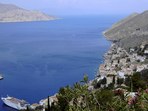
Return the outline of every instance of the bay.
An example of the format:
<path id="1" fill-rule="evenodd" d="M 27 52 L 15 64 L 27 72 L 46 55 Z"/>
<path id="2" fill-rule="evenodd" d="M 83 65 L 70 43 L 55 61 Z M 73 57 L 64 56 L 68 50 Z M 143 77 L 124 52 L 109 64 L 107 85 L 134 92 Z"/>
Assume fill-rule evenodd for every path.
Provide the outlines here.
<path id="1" fill-rule="evenodd" d="M 39 22 L 10 23 L 0 23 L 0 72 L 4 75 L 4 80 L 0 80 L 0 96 L 6 97 L 7 95 L 26 100 L 30 103 L 36 103 L 40 100 L 56 93 L 59 89 L 59 88 L 67 85 L 71 85 L 76 82 L 81 80 L 84 74 L 88 74 L 89 79 L 93 79 L 97 71 L 98 67 L 103 61 L 103 57 L 104 53 L 108 50 L 110 46 L 110 42 L 103 37 L 102 32 L 113 24 L 121 18 L 121 16 L 85 16 L 81 17 L 64 17 L 61 19 L 53 21 Z M 13 111 L 12 109 L 4 105 L 0 99 L 0 111 Z"/>

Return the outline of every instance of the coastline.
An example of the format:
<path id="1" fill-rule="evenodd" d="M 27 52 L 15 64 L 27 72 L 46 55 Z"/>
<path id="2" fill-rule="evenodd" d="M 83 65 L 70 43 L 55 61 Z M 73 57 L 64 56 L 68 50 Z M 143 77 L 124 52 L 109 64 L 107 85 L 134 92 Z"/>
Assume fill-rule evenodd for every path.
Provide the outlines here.
<path id="1" fill-rule="evenodd" d="M 114 56 L 118 54 L 123 53 L 125 54 L 125 56 L 129 55 L 128 54 L 123 48 L 119 47 L 115 44 L 112 41 L 112 43 L 109 50 L 104 54 L 101 54 L 101 56 L 104 55 L 103 64 L 102 62 L 102 67 L 99 66 L 98 71 L 99 72 L 100 72 L 100 68 L 102 68 L 101 72 L 102 71 L 104 72 L 100 73 L 100 74 L 99 76 L 97 72 L 97 76 L 99 77 L 95 77 L 94 80 L 88 81 L 90 82 L 86 85 L 90 86 L 88 88 L 89 91 L 94 90 L 94 86 L 92 85 L 93 81 L 97 80 L 95 81 L 99 82 L 102 79 L 106 78 L 107 80 L 107 84 L 103 85 L 105 84 L 101 85 L 101 87 L 105 87 L 111 83 L 114 76 L 118 77 L 117 76 L 117 71 L 115 72 L 116 71 L 112 71 L 115 73 L 108 74 L 108 70 L 109 71 L 113 69 L 110 69 L 114 67 L 110 67 L 109 64 L 115 66 L 118 64 L 118 60 L 117 62 L 116 58 L 113 59 L 116 60 L 112 63 L 114 64 L 110 64 L 112 62 L 110 61 L 107 62 L 105 61 L 108 60 L 108 53 L 109 55 L 109 56 L 113 56 L 114 55 Z M 46 99 L 39 100 L 39 103 L 34 103 L 30 106 L 33 108 L 35 108 L 41 105 L 41 106 L 45 105 L 46 107 L 48 99 L 48 98 L 44 98 Z M 49 97 L 49 100 L 52 102 L 50 104 L 55 101 L 57 101 L 56 95 L 58 94 L 56 94 L 54 95 Z M 123 77 L 124 79 L 124 77 L 123 73 L 119 70 L 118 69 L 119 73 L 118 72 L 119 76 L 119 77 Z M 128 58 L 126 57 L 126 58 L 121 60 L 121 61 L 126 63 L 126 60 L 124 60 Z M 106 67 L 105 64 L 104 66 L 105 62 L 107 63 Z M 103 33 L 104 37 L 107 37 L 104 35 Z M 113 52 L 115 51 L 119 51 L 117 52 Z M 116 54 L 113 53 L 118 53 L 117 54 Z M 106 41 L 108 41 L 107 39 Z M 115 70 L 114 68 L 113 70 Z M 119 53 L 118 52 L 119 52 L 121 52 Z M 116 79 L 117 81 L 117 78 Z"/>
<path id="2" fill-rule="evenodd" d="M 102 36 L 98 37 L 98 29 L 91 33 L 95 33 L 95 35 L 93 39 L 92 40 L 92 36 L 90 33 L 85 40 L 87 40 L 82 46 L 87 47 L 86 49 L 82 48 L 77 45 L 79 52 L 81 51 L 80 56 L 76 53 L 73 55 L 69 55 L 69 53 L 75 51 L 75 49 L 71 49 L 70 52 L 65 53 L 66 56 L 58 56 L 57 58 L 55 54 L 55 58 L 51 60 L 55 61 L 55 59 L 60 58 L 64 64 L 67 64 L 69 69 L 71 63 L 71 59 L 74 64 L 78 63 L 75 65 L 78 71 L 73 71 L 73 66 L 71 72 L 72 72 L 70 77 L 73 79 L 69 81 L 70 78 L 64 79 L 64 77 L 59 77 L 62 79 L 66 81 L 66 83 L 61 83 L 57 81 L 56 83 L 53 81 L 55 83 L 52 83 L 52 79 L 49 78 L 49 74 L 41 75 L 38 74 L 37 76 L 39 79 L 35 81 L 34 80 L 33 88 L 31 87 L 27 88 L 28 89 L 32 91 L 29 92 L 31 96 L 27 96 L 27 92 L 23 92 L 23 91 L 19 94 L 16 93 L 16 95 L 10 92 L 6 89 L 9 95 L 17 98 L 24 99 L 31 103 L 38 103 L 43 97 L 43 99 L 47 97 L 49 95 L 53 95 L 57 92 L 59 88 L 58 87 L 56 92 L 56 88 L 53 84 L 65 86 L 68 84 L 72 84 L 82 79 L 84 71 L 88 73 L 90 78 L 93 79 L 96 72 L 95 72 L 98 67 L 98 64 L 103 61 L 102 57 L 103 53 L 107 50 L 110 45 Z M 17 30 L 15 36 L 17 37 L 17 31 L 20 35 L 18 37 L 21 36 L 23 37 L 23 34 L 26 34 L 26 32 L 29 32 L 29 36 L 27 35 L 29 39 L 32 37 L 38 36 L 41 31 L 46 32 L 49 36 L 51 31 L 46 29 L 53 29 L 52 27 L 56 27 L 58 28 L 54 28 L 55 30 L 55 34 L 57 34 L 57 30 L 61 29 L 62 28 L 57 26 L 61 25 L 66 28 L 64 24 L 69 23 L 70 27 L 74 27 L 75 28 L 70 28 L 70 31 L 74 31 L 75 33 L 82 33 L 81 28 L 81 26 L 79 29 L 79 26 L 75 25 L 71 22 L 75 20 L 75 18 L 68 18 L 68 20 L 66 19 L 54 21 L 56 22 L 56 24 L 49 21 L 50 22 L 41 23 L 41 25 L 43 25 L 43 28 L 37 28 L 35 27 L 40 27 L 40 23 L 36 23 L 38 24 L 32 23 L 31 25 L 35 25 L 30 27 L 30 23 L 24 25 L 28 28 L 25 32 L 24 27 L 23 25 L 16 26 Z M 50 87 L 49 93 L 47 90 L 45 94 L 37 95 L 33 93 L 35 92 L 31 89 L 36 89 L 34 87 L 36 84 L 38 88 L 38 83 L 41 84 L 41 83 L 37 81 L 43 81 L 41 80 L 45 80 L 47 84 L 43 89 L 49 89 Z M 23 72 L 24 68 L 21 73 L 20 71 L 19 73 L 10 71 L 8 73 L 6 70 L 5 75 L 14 74 L 15 74 L 16 78 L 23 78 L 18 80 L 29 80 L 28 84 L 31 80 L 34 76 L 36 76 L 34 72 L 27 77 L 29 75 L 25 75 Z M 95 18 L 96 21 L 92 22 L 92 27 L 91 27 L 85 30 L 87 31 L 96 29 L 98 23 L 99 24 L 98 18 Z M 83 43 L 84 39 L 80 38 L 79 40 L 83 40 L 79 42 L 76 42 L 72 40 L 73 45 Z M 34 26 L 37 33 L 32 35 L 30 30 L 34 28 Z M 82 24 L 86 23 L 86 24 L 85 28 L 87 25 L 86 21 L 80 18 L 80 24 Z M 102 46 L 102 45 L 97 45 L 102 43 L 106 43 L 103 46 L 105 48 L 100 50 L 102 51 L 100 53 L 99 51 Z M 65 74 L 70 75 L 67 69 L 61 73 Z M 6 77 L 4 81 L 4 82 L 8 82 L 9 85 L 9 78 L 10 77 Z M 60 34 L 56 37 L 60 36 L 65 39 L 65 38 L 69 36 L 62 36 L 62 33 L 58 33 Z M 12 33 L 10 32 L 5 33 L 5 30 L 10 29 L 8 28 L 4 28 L 3 34 Z M 28 49 L 28 46 L 31 50 L 32 45 L 26 46 L 25 46 L 25 43 L 22 47 L 24 46 Z M 14 26 L 15 26 L 15 22 L 14 24 L 12 23 L 13 24 L 8 24 L 10 28 Z M 60 79 L 59 78 L 58 75 L 57 77 L 52 77 L 56 80 Z M 67 67 L 65 66 L 60 66 L 59 72 L 57 74 L 62 71 L 60 67 Z M 101 30 L 104 25 L 102 24 L 101 24 L 100 25 Z M 21 87 L 20 89 L 24 90 L 26 87 L 24 85 L 24 88 Z M 14 84 L 20 82 L 20 84 L 24 84 L 20 81 L 14 83 Z M 92 21 L 93 18 L 88 18 L 88 20 Z M 75 32 L 76 27 L 77 27 L 78 32 Z M 3 94 L 3 89 L 1 95 L 5 96 L 5 94 Z M 37 46 L 42 48 L 43 47 L 37 44 Z M 62 53 L 63 55 L 63 51 L 58 53 L 58 54 Z M 14 80 L 12 76 L 10 79 Z M 79 23 L 78 19 L 75 21 L 78 22 Z M 58 46 L 60 44 L 56 42 Z M 73 57 L 77 57 L 74 60 Z M 51 73 L 57 73 L 52 71 Z M 18 32 L 22 31 L 21 34 Z M 47 23 L 50 25 L 45 25 Z M 51 30 L 52 34 L 54 32 Z M 63 24 L 60 23 L 63 21 Z M 4 25 L 1 25 L 2 29 L 3 28 L 2 26 Z M 84 58 L 85 59 L 80 59 L 80 58 Z M 90 22 L 88 25 L 90 26 Z M 63 46 L 63 42 L 62 40 L 62 44 Z M 89 43 L 91 44 L 93 45 L 89 45 Z M 56 68 L 58 67 L 54 67 L 52 68 Z M 76 77 L 76 79 L 72 78 Z M 4 111 L 6 111 L 5 109 L 4 107 Z M 50 46 L 50 42 L 49 45 L 47 46 Z M 15 30 L 15 28 L 12 29 Z M 94 52 L 98 51 L 97 52 L 97 53 Z M 24 76 L 22 76 L 20 75 L 24 75 Z M 31 79 L 27 79 L 30 78 L 32 78 Z M 24 95 L 26 95 L 25 96 L 21 96 Z M 12 49 L 13 51 L 13 46 Z M 91 49 L 93 50 L 88 50 Z M 19 51 L 22 52 L 24 51 Z M 15 64 L 18 65 L 20 64 Z M 75 82 L 70 82 L 73 81 Z M 13 90 L 16 91 L 18 90 Z"/>
<path id="3" fill-rule="evenodd" d="M 137 51 L 131 47 L 129 52 L 125 49 L 122 47 L 121 47 L 115 42 L 111 40 L 107 40 L 105 33 L 107 30 L 102 32 L 103 36 L 105 37 L 107 41 L 111 41 L 112 42 L 109 50 L 105 53 L 103 57 L 104 57 L 103 63 L 99 66 L 96 76 L 98 76 L 93 79 L 95 80 L 91 80 L 86 84 L 88 85 L 88 89 L 89 91 L 93 91 L 95 89 L 93 85 L 93 82 L 96 81 L 99 83 L 101 81 L 105 79 L 106 79 L 106 83 L 104 83 L 100 85 L 101 87 L 99 88 L 110 87 L 110 85 L 114 85 L 115 88 L 118 88 L 118 86 L 124 86 L 126 87 L 124 83 L 118 84 L 118 80 L 123 80 L 124 82 L 126 78 L 133 76 L 134 73 L 143 71 L 148 69 L 148 64 L 143 62 L 146 60 L 147 53 L 145 49 L 146 46 L 147 48 L 147 43 L 140 43 L 142 44 L 138 47 L 140 50 L 144 50 L 144 55 L 139 55 Z M 50 104 L 55 101 L 57 101 L 56 94 L 53 96 L 52 96 L 48 98 L 52 101 Z M 40 101 L 44 101 L 44 105 L 46 103 L 47 105 L 47 98 L 43 100 Z M 114 84 L 111 83 L 115 82 L 114 83 Z M 129 92 L 132 93 L 134 92 Z"/>
<path id="4" fill-rule="evenodd" d="M 45 22 L 57 20 L 60 20 L 62 18 L 52 18 L 54 19 L 44 20 L 32 20 L 20 21 L 0 21 L 0 23 L 19 23 L 32 22 Z"/>
<path id="5" fill-rule="evenodd" d="M 148 64 L 143 62 L 146 60 L 147 56 L 147 50 L 145 50 L 147 46 L 148 43 L 147 42 L 141 43 L 141 45 L 139 47 L 140 50 L 143 50 L 144 53 L 142 55 L 138 55 L 138 53 L 134 48 L 130 48 L 130 50 L 129 52 L 125 49 L 121 47 L 116 43 L 112 41 L 111 41 L 112 43 L 109 50 L 104 54 L 104 62 L 99 66 L 97 76 L 95 79 L 97 80 L 97 82 L 104 79 L 105 77 L 107 82 L 105 85 L 102 86 L 108 87 L 112 82 L 114 77 L 116 82 L 118 78 L 122 78 L 124 79 L 129 76 L 131 76 L 136 72 L 142 72 L 140 71 L 144 70 L 148 69 Z M 102 33 L 105 38 L 107 38 L 104 33 L 107 31 L 105 31 Z M 115 86 L 117 86 L 116 84 Z"/>
<path id="6" fill-rule="evenodd" d="M 58 101 L 57 98 L 58 93 L 53 94 L 55 95 L 50 96 L 47 98 L 42 99 L 39 101 L 39 105 L 38 103 L 33 103 L 31 106 L 31 108 L 35 109 L 37 107 L 41 106 L 46 107 L 47 106 L 48 98 L 50 100 L 50 104 L 49 102 L 50 106 L 51 104 Z M 98 79 L 98 77 L 100 74 L 98 76 L 98 73 L 100 66 L 99 67 L 97 70 L 98 70 L 93 80 L 89 80 L 88 84 L 87 82 L 88 88 L 88 90 L 92 91 L 93 90 L 94 90 L 93 82 Z M 105 33 L 102 33 L 105 38 L 107 37 L 103 34 Z M 105 60 L 106 59 L 103 59 L 103 64 Z M 111 47 L 113 43 L 112 43 L 110 47 Z M 110 40 L 105 39 L 108 41 Z M 109 51 L 108 49 L 107 53 Z M 105 55 L 104 53 L 103 57 Z M 100 80 L 101 79 L 99 79 L 99 80 Z"/>
<path id="7" fill-rule="evenodd" d="M 98 69 L 97 77 L 94 78 L 94 80 L 90 80 L 87 84 L 88 85 L 88 89 L 89 91 L 93 91 L 94 89 L 93 82 L 95 81 L 99 82 L 99 81 L 104 79 L 105 77 L 106 79 L 106 83 L 101 84 L 101 88 L 106 87 L 107 87 L 111 84 L 112 84 L 113 79 L 115 76 L 115 86 L 113 87 L 117 88 L 118 86 L 118 78 L 123 79 L 124 79 L 133 75 L 134 72 L 139 72 L 145 69 L 148 69 L 148 64 L 144 64 L 142 65 L 140 64 L 144 61 L 142 60 L 141 59 L 140 63 L 135 63 L 137 60 L 137 58 L 133 58 L 133 55 L 136 54 L 132 52 L 132 53 L 127 52 L 124 48 L 119 47 L 117 44 L 112 42 L 112 43 L 109 50 L 104 54 L 104 60 L 103 64 L 100 65 Z M 41 106 L 42 106 L 44 110 L 44 108 L 47 107 L 48 100 L 50 100 L 49 104 L 56 103 L 58 101 L 57 97 L 58 93 L 56 93 L 56 94 L 47 98 L 40 100 L 39 104 L 35 103 L 31 105 L 31 108 L 35 108 Z M 122 63 L 122 67 L 117 66 L 121 63 Z M 120 58 L 120 57 L 122 58 L 117 60 L 117 58 Z M 124 84 L 120 85 L 123 86 L 123 85 Z M 109 57 L 110 56 L 112 57 Z"/>

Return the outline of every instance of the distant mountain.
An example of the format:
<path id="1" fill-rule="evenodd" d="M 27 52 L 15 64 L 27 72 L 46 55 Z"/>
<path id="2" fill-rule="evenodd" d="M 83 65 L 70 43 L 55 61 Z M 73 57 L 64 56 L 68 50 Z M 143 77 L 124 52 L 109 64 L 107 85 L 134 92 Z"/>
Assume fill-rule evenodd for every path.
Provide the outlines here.
<path id="1" fill-rule="evenodd" d="M 104 32 L 104 34 L 108 40 L 114 41 L 115 43 L 115 41 L 121 46 L 127 49 L 127 48 L 132 47 L 134 47 L 140 45 L 142 42 L 147 41 L 148 41 L 148 11 L 146 11 L 140 14 L 137 13 L 133 14 L 126 18 L 113 25 L 112 27 Z"/>
<path id="2" fill-rule="evenodd" d="M 33 21 L 41 21 L 52 20 L 56 19 L 55 17 L 47 15 L 41 12 L 37 11 L 32 11 L 21 8 L 15 5 L 9 4 L 1 4 L 0 2 L 0 22 L 18 22 Z"/>

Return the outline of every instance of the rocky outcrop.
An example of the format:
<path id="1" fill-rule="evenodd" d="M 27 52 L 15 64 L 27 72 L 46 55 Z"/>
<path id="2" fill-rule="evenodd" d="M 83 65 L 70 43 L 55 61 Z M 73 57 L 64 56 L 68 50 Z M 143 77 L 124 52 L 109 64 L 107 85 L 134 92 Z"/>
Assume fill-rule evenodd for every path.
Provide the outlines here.
<path id="1" fill-rule="evenodd" d="M 55 17 L 47 15 L 41 12 L 37 11 L 33 11 L 27 10 L 11 4 L 0 4 L 0 22 L 18 22 L 33 21 L 44 21 L 57 19 Z"/>

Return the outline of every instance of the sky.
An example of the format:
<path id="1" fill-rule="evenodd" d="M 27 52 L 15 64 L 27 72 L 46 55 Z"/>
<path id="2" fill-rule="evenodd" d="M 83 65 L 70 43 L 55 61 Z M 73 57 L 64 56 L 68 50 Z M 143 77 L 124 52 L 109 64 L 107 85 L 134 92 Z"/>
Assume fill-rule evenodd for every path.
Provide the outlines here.
<path id="1" fill-rule="evenodd" d="M 24 8 L 33 10 L 37 10 L 45 12 L 49 14 L 56 15 L 101 15 L 99 14 L 108 15 L 116 14 L 120 15 L 125 14 L 130 14 L 136 12 L 141 12 L 145 10 L 148 10 L 148 0 L 0 0 L 1 3 L 5 3 L 14 4 Z"/>

